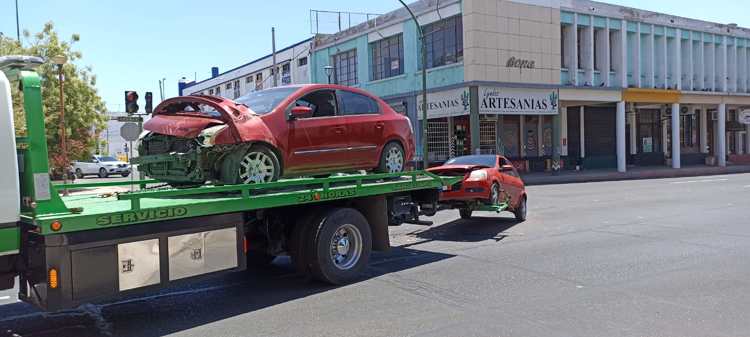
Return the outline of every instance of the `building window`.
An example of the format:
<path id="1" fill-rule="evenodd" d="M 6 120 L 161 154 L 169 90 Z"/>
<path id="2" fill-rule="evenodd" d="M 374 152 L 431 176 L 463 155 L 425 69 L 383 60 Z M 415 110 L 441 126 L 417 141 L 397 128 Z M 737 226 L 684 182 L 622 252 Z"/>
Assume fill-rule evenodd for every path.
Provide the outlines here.
<path id="1" fill-rule="evenodd" d="M 233 98 L 237 98 L 240 97 L 240 82 L 239 80 L 235 80 L 233 83 Z"/>
<path id="2" fill-rule="evenodd" d="M 379 80 L 403 74 L 403 34 L 400 34 L 390 37 L 371 43 L 372 63 L 372 80 Z"/>
<path id="3" fill-rule="evenodd" d="M 232 82 L 228 83 L 225 85 L 225 89 L 226 89 L 228 90 L 232 88 L 232 83 L 230 83 Z"/>
<path id="4" fill-rule="evenodd" d="M 246 83 L 252 83 L 253 81 L 253 79 L 252 74 L 251 76 L 247 76 L 245 79 Z"/>
<path id="5" fill-rule="evenodd" d="M 299 67 L 306 66 L 308 62 L 308 58 L 307 57 L 303 57 L 299 59 L 298 60 L 298 65 Z"/>
<path id="6" fill-rule="evenodd" d="M 610 31 L 608 39 L 609 39 L 609 47 L 610 51 L 609 56 L 609 71 L 612 72 L 616 71 L 615 66 L 615 58 L 616 50 L 615 46 L 619 43 L 621 43 L 617 40 L 619 33 L 620 35 L 619 31 Z"/>
<path id="7" fill-rule="evenodd" d="M 258 90 L 262 90 L 263 88 L 263 77 L 262 73 L 258 73 L 257 75 L 256 73 L 256 85 L 255 89 Z"/>
<path id="8" fill-rule="evenodd" d="M 221 96 L 221 88 L 219 85 L 217 88 L 216 86 L 215 92 L 216 96 Z"/>
<path id="9" fill-rule="evenodd" d="M 599 46 L 598 41 L 598 37 L 597 30 L 595 30 L 595 33 L 594 38 L 592 42 L 593 48 L 593 52 L 594 70 L 598 71 L 602 71 L 601 66 L 599 58 L 600 51 L 598 50 Z"/>
<path id="10" fill-rule="evenodd" d="M 681 148 L 692 148 L 696 146 L 697 140 L 697 134 L 696 129 L 697 125 L 696 121 L 696 114 L 685 114 L 680 116 L 681 121 L 680 125 L 681 129 L 680 138 L 680 142 Z"/>
<path id="11" fill-rule="evenodd" d="M 291 80 L 290 63 L 285 63 L 287 64 L 282 65 L 281 72 L 282 79 L 281 77 L 282 86 L 283 85 L 287 85 L 291 84 Z"/>
<path id="12" fill-rule="evenodd" d="M 427 47 L 427 68 L 431 68 L 459 62 L 463 61 L 463 36 L 462 17 L 458 15 L 428 25 L 423 28 Z"/>
<path id="13" fill-rule="evenodd" d="M 561 26 L 561 65 L 563 69 L 568 69 L 569 67 L 567 51 L 567 47 L 569 43 L 568 32 L 567 34 L 568 29 L 565 25 Z"/>
<path id="14" fill-rule="evenodd" d="M 334 80 L 336 84 L 351 86 L 358 84 L 357 73 L 357 56 L 356 49 L 346 51 L 332 56 L 334 68 Z"/>
<path id="15" fill-rule="evenodd" d="M 577 26 L 577 48 L 578 54 L 577 52 L 578 69 L 581 70 L 583 69 L 583 60 L 584 46 L 583 42 L 584 36 L 584 27 L 579 26 L 578 28 Z"/>
<path id="16" fill-rule="evenodd" d="M 214 90 L 213 89 L 209 89 L 209 95 L 213 95 L 214 94 Z"/>

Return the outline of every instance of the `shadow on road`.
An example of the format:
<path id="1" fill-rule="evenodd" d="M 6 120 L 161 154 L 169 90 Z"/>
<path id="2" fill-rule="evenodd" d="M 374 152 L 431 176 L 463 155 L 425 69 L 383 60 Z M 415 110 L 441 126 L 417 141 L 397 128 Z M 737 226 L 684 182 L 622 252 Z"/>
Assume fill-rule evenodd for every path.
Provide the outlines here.
<path id="1" fill-rule="evenodd" d="M 470 219 L 458 219 L 444 224 L 440 226 L 432 227 L 426 230 L 411 234 L 424 240 L 414 244 L 420 244 L 429 241 L 473 242 L 478 242 L 488 240 L 493 240 L 498 242 L 509 236 L 505 231 L 521 223 L 513 218 L 503 217 L 487 217 L 475 216 Z"/>
<path id="2" fill-rule="evenodd" d="M 160 336 L 186 330 L 225 319 L 331 290 L 337 287 L 303 279 L 294 273 L 288 258 L 279 257 L 270 268 L 226 275 L 154 294 L 122 300 L 118 302 L 84 306 L 76 310 L 50 314 L 37 312 L 27 304 L 19 303 L 0 306 L 0 336 L 48 337 L 77 336 Z M 370 265 L 360 282 L 375 277 L 432 263 L 453 257 L 454 255 L 422 251 L 395 246 L 389 253 L 373 253 Z"/>

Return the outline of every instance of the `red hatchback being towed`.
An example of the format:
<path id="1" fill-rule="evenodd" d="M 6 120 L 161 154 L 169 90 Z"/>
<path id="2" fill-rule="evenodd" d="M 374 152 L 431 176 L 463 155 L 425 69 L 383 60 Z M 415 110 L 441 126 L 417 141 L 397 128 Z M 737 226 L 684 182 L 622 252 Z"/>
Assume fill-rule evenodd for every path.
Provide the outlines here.
<path id="1" fill-rule="evenodd" d="M 146 131 L 139 141 L 140 157 L 133 160 L 150 177 L 165 181 L 175 186 L 193 186 L 208 182 L 224 184 L 271 182 L 285 176 L 318 175 L 357 170 L 375 170 L 379 172 L 401 172 L 414 153 L 413 131 L 409 119 L 397 113 L 382 100 L 362 90 L 336 85 L 303 85 L 282 87 L 254 92 L 234 100 L 205 95 L 178 97 L 166 100 L 156 107 L 152 118 L 143 126 Z"/>
<path id="2" fill-rule="evenodd" d="M 502 156 L 496 155 L 472 155 L 454 158 L 448 161 L 442 166 L 430 168 L 430 172 L 443 175 L 464 176 L 464 180 L 450 187 L 440 195 L 441 202 L 449 205 L 453 208 L 458 208 L 462 218 L 470 218 L 473 210 L 480 204 L 496 205 L 502 202 L 508 202 L 509 209 L 519 221 L 525 221 L 527 214 L 527 198 L 524 183 L 509 160 Z"/>

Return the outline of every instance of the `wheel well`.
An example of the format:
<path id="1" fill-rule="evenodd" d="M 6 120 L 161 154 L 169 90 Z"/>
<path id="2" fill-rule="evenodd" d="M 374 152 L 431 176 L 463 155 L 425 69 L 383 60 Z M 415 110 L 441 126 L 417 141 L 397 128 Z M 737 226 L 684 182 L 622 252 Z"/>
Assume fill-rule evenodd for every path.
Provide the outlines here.
<path id="1" fill-rule="evenodd" d="M 403 152 L 404 150 L 404 156 L 407 154 L 405 153 L 406 149 L 402 141 L 398 139 L 391 139 L 387 141 L 386 141 L 380 151 L 380 156 L 382 159 L 383 152 L 388 145 L 392 143 L 395 143 L 399 145 L 402 149 Z"/>

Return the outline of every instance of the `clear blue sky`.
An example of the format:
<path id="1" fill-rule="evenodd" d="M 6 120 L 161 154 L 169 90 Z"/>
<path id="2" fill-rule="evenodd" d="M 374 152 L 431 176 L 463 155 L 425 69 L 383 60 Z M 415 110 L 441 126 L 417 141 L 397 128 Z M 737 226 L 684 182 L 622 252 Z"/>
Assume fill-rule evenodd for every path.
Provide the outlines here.
<path id="1" fill-rule="evenodd" d="M 383 13 L 401 6 L 396 0 L 363 1 L 339 0 L 208 1 L 142 0 L 123 1 L 95 0 L 19 0 L 21 30 L 26 29 L 33 33 L 40 30 L 45 22 L 53 20 L 58 31 L 65 37 L 78 32 L 82 37 L 76 48 L 84 54 L 79 66 L 91 65 L 98 78 L 97 88 L 111 110 L 121 110 L 124 90 L 134 89 L 140 92 L 152 91 L 158 101 L 158 80 L 166 77 L 165 97 L 177 95 L 177 80 L 181 77 L 204 79 L 210 75 L 210 66 L 218 66 L 222 72 L 271 52 L 270 26 L 276 26 L 278 48 L 283 47 L 310 37 L 309 9 L 352 11 Z M 747 2 L 740 0 L 714 0 L 709 3 L 697 0 L 608 0 L 606 2 L 721 23 L 737 23 L 741 26 L 750 27 L 750 18 L 747 14 Z M 14 0 L 0 0 L 0 32 L 11 37 L 16 36 Z"/>

